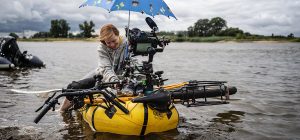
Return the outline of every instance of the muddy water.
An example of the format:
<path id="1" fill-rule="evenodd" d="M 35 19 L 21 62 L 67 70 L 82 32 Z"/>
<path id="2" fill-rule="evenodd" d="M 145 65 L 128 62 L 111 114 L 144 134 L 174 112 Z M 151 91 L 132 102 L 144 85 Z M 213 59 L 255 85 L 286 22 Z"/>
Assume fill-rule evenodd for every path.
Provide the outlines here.
<path id="1" fill-rule="evenodd" d="M 154 60 L 155 70 L 164 70 L 164 77 L 170 79 L 166 83 L 171 83 L 190 80 L 226 80 L 229 84 L 238 88 L 237 94 L 231 97 L 230 104 L 209 106 L 192 107 L 188 108 L 179 104 L 176 105 L 180 115 L 180 122 L 177 129 L 166 132 L 147 135 L 145 139 L 300 139 L 300 72 L 300 43 L 200 43 L 171 43 L 162 54 L 157 54 Z M 79 113 L 63 114 L 50 111 L 38 124 L 32 123 L 37 114 L 34 112 L 48 96 L 44 94 L 20 94 L 9 92 L 8 89 L 41 90 L 64 87 L 72 81 L 79 79 L 97 66 L 96 43 L 84 42 L 19 42 L 20 48 L 38 56 L 47 64 L 46 68 L 38 69 L 24 69 L 12 71 L 0 71 L 0 139 L 95 139 L 140 139 L 140 137 L 125 136 L 106 133 L 94 133 L 82 119 Z"/>

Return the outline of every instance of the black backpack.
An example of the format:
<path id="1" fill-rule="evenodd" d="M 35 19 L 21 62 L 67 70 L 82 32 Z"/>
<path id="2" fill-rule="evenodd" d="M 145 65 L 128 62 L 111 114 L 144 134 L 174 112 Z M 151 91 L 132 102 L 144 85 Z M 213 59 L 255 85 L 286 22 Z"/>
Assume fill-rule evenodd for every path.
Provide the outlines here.
<path id="1" fill-rule="evenodd" d="M 0 38 L 0 56 L 1 56 L 7 59 L 13 63 L 19 59 L 22 55 L 18 46 L 16 38 L 10 36 L 6 37 Z"/>

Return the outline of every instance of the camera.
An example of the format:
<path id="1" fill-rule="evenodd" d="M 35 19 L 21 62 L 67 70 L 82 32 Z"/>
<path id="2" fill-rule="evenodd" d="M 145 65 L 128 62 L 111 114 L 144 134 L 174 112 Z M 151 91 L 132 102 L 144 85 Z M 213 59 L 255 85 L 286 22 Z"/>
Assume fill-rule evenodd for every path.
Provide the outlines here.
<path id="1" fill-rule="evenodd" d="M 137 28 L 130 29 L 128 30 L 130 31 L 126 32 L 126 36 L 128 35 L 129 42 L 131 47 L 131 52 L 132 52 L 134 56 L 140 55 L 144 56 L 153 55 L 157 52 L 163 52 L 164 48 L 170 41 L 171 40 L 163 38 L 159 39 L 156 34 L 156 31 L 158 31 L 158 28 L 156 24 L 151 18 L 147 17 L 146 20 L 147 23 L 152 30 L 149 34 L 149 32 L 141 31 L 141 30 Z"/>

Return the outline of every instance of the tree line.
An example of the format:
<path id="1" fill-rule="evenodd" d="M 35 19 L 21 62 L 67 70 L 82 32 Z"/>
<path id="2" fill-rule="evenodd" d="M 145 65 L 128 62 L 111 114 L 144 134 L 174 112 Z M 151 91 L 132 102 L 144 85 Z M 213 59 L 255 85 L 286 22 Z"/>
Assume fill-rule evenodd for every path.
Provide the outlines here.
<path id="1" fill-rule="evenodd" d="M 163 32 L 165 31 L 160 32 L 161 35 L 165 35 L 172 36 L 177 35 L 177 37 L 181 37 L 185 36 L 190 37 L 202 37 L 221 36 L 227 36 L 240 38 L 244 38 L 250 36 L 263 36 L 261 35 L 255 35 L 248 32 L 246 32 L 236 27 L 228 27 L 227 25 L 227 21 L 220 17 L 215 17 L 211 19 L 200 19 L 193 24 L 193 25 L 188 27 L 187 30 L 183 31 L 171 32 Z M 292 33 L 288 34 L 290 35 L 285 36 L 279 35 L 275 35 L 273 34 L 269 37 L 276 38 L 294 38 L 294 34 Z"/>
<path id="2" fill-rule="evenodd" d="M 211 19 L 200 19 L 196 22 L 195 22 L 193 26 L 188 27 L 187 31 L 187 35 L 190 37 L 202 37 L 219 36 L 236 36 L 239 34 L 243 34 L 248 36 L 251 34 L 238 28 L 230 27 L 227 26 L 227 21 L 220 17 L 215 17 Z"/>
<path id="3" fill-rule="evenodd" d="M 50 37 L 57 38 L 83 38 L 81 37 L 88 38 L 93 37 L 92 33 L 96 31 L 94 29 L 95 25 L 93 22 L 94 21 L 87 22 L 89 21 L 85 21 L 81 24 L 79 24 L 79 28 L 81 32 L 78 34 L 74 34 L 69 32 L 71 28 L 70 27 L 68 22 L 64 19 L 53 19 L 55 20 L 51 20 L 51 26 L 49 32 L 39 32 L 33 35 L 32 37 L 35 38 L 46 38 Z"/>
<path id="4" fill-rule="evenodd" d="M 193 37 L 199 37 L 220 36 L 237 36 L 238 34 L 243 35 L 249 36 L 251 34 L 247 32 L 245 33 L 241 29 L 237 28 L 230 27 L 228 28 L 226 20 L 223 19 L 219 17 L 215 17 L 211 19 L 200 19 L 192 26 L 188 27 L 187 31 L 179 31 L 175 34 L 180 37 L 184 36 Z M 79 24 L 80 33 L 75 35 L 71 33 L 69 33 L 70 27 L 68 22 L 64 19 L 53 19 L 55 20 L 51 20 L 51 26 L 49 32 L 39 32 L 33 35 L 33 38 L 46 38 L 50 37 L 57 38 L 81 38 L 83 37 L 88 38 L 92 37 L 92 33 L 96 31 L 94 29 L 95 25 L 92 21 L 85 21 L 81 24 Z M 170 32 L 160 32 L 160 34 L 167 35 L 174 35 L 174 33 Z"/>

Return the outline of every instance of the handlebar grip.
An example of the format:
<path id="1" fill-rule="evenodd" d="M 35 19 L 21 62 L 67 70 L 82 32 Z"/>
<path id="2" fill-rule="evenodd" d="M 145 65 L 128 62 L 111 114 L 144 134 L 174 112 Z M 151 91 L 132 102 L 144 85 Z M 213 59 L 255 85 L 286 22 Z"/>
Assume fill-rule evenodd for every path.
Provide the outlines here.
<path id="1" fill-rule="evenodd" d="M 115 105 L 126 114 L 130 114 L 129 113 L 128 109 L 127 109 L 122 105 L 118 102 L 116 100 L 112 99 L 113 104 Z"/>
<path id="2" fill-rule="evenodd" d="M 36 123 L 37 124 L 46 113 L 50 110 L 53 105 L 53 103 L 56 103 L 54 102 L 49 102 L 51 103 L 47 105 L 38 116 L 34 119 L 34 123 Z"/>
<path id="3" fill-rule="evenodd" d="M 106 99 L 110 101 L 111 103 L 112 101 L 112 104 L 116 105 L 118 108 L 126 114 L 130 114 L 129 113 L 128 109 L 127 109 L 113 98 L 117 98 L 118 97 L 109 91 L 105 89 L 106 92 L 102 92 L 102 93 Z"/>

